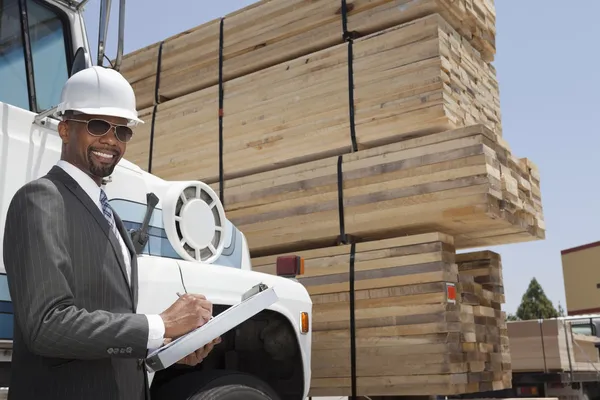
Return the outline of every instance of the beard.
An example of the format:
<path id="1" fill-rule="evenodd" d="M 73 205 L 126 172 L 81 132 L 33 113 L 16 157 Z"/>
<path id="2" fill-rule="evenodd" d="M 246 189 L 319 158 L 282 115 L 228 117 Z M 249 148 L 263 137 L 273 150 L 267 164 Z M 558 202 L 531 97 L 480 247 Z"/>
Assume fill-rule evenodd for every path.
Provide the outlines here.
<path id="1" fill-rule="evenodd" d="M 120 154 L 116 151 L 109 151 L 102 149 L 98 149 L 88 148 L 87 154 L 88 164 L 89 171 L 95 176 L 103 178 L 108 176 L 112 174 L 116 166 L 120 159 Z M 112 162 L 100 162 L 94 161 L 98 158 L 91 152 L 96 151 L 107 152 L 113 154 Z"/>

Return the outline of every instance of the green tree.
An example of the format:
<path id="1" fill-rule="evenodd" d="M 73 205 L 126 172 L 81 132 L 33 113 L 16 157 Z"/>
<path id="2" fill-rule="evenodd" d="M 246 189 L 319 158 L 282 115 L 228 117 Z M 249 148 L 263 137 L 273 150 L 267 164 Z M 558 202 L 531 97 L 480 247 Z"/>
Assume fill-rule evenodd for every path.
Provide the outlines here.
<path id="1" fill-rule="evenodd" d="M 509 313 L 508 313 L 506 317 L 506 320 L 509 321 L 518 321 L 519 319 L 515 314 Z"/>
<path id="2" fill-rule="evenodd" d="M 557 310 L 559 317 L 565 317 L 566 315 L 565 311 L 560 302 L 559 300 Z"/>
<path id="3" fill-rule="evenodd" d="M 546 295 L 538 281 L 533 277 L 529 285 L 522 297 L 521 303 L 516 312 L 516 317 L 521 320 L 528 320 L 542 318 L 555 318 L 560 315 Z"/>

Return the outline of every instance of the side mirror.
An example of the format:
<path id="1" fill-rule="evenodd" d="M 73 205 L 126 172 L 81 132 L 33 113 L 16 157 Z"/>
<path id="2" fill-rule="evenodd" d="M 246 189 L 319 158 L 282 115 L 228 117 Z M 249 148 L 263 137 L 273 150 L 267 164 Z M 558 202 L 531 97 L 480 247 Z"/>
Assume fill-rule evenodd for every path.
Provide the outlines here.
<path id="1" fill-rule="evenodd" d="M 97 64 L 102 67 L 103 61 L 105 55 L 106 47 L 106 39 L 108 32 L 109 21 L 110 17 L 111 5 L 111 0 L 101 0 L 100 9 L 100 16 L 98 34 L 98 45 Z"/>
<path id="2" fill-rule="evenodd" d="M 102 66 L 104 61 L 106 50 L 106 38 L 107 38 L 111 7 L 112 4 L 111 0 L 101 0 L 100 11 L 100 15 L 98 37 L 98 44 L 97 65 Z M 119 0 L 119 17 L 118 24 L 117 47 L 117 54 L 115 64 L 111 66 L 119 72 L 122 61 L 124 49 L 125 12 L 126 0 Z"/>
<path id="3" fill-rule="evenodd" d="M 131 238 L 133 242 L 135 250 L 138 255 L 142 253 L 143 249 L 147 243 L 149 239 L 148 230 L 149 232 L 149 223 L 153 212 L 155 208 L 159 201 L 158 197 L 154 193 L 150 192 L 151 193 L 147 193 L 147 207 L 145 216 L 141 227 L 137 230 L 131 232 Z"/>
<path id="4" fill-rule="evenodd" d="M 89 54 L 85 48 L 79 47 L 76 52 L 74 58 L 70 71 L 70 76 L 74 75 L 74 74 L 91 66 L 92 63 Z"/>

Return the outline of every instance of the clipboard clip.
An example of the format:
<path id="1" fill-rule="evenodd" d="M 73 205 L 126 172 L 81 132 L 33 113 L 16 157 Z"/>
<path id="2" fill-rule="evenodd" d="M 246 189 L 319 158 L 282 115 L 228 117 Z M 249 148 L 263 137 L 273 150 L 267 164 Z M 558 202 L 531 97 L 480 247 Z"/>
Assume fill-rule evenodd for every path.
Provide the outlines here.
<path id="1" fill-rule="evenodd" d="M 243 294 L 241 300 L 242 302 L 255 295 L 259 293 L 268 289 L 267 285 L 263 283 L 260 283 L 254 286 Z"/>

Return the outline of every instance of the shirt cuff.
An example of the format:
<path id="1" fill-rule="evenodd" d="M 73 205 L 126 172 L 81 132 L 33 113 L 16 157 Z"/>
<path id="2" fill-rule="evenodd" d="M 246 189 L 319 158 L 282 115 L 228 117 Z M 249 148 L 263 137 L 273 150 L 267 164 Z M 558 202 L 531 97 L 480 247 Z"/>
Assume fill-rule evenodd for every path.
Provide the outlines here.
<path id="1" fill-rule="evenodd" d="M 147 344 L 147 348 L 151 350 L 160 348 L 164 344 L 164 340 L 165 328 L 164 323 L 160 315 L 146 315 L 148 320 L 149 330 L 149 335 Z"/>

